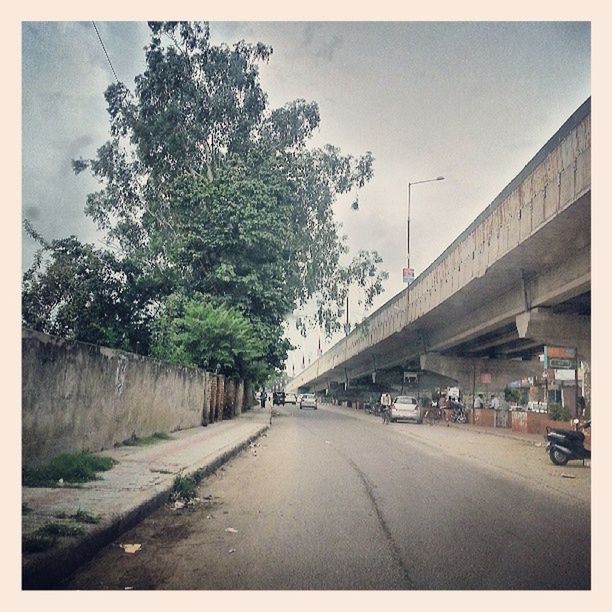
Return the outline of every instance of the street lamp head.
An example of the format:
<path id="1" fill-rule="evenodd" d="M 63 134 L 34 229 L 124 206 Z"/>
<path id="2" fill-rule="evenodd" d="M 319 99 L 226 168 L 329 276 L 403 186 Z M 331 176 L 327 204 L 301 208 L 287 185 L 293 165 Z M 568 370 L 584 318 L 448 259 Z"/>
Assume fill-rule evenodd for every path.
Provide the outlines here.
<path id="1" fill-rule="evenodd" d="M 442 176 L 438 176 L 435 180 L 440 181 L 440 180 L 444 180 L 446 178 Z"/>

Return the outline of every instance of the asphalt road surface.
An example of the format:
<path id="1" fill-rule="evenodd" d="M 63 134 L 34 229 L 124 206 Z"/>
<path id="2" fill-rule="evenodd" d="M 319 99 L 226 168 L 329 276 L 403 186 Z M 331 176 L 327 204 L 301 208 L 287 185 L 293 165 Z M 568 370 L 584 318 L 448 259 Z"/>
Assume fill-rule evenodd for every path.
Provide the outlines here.
<path id="1" fill-rule="evenodd" d="M 288 406 L 280 408 L 267 435 L 200 484 L 198 496 L 203 500 L 192 508 L 174 510 L 167 504 L 101 552 L 62 587 L 69 589 L 325 589 L 479 590 L 484 589 L 590 589 L 590 469 L 576 462 L 562 468 L 552 465 L 542 448 L 526 442 L 454 428 L 403 423 L 383 425 L 379 418 L 346 408 L 321 406 L 317 411 Z M 125 554 L 119 543 L 138 543 L 143 546 L 137 554 Z M 561 478 L 562 472 L 575 478 Z"/>

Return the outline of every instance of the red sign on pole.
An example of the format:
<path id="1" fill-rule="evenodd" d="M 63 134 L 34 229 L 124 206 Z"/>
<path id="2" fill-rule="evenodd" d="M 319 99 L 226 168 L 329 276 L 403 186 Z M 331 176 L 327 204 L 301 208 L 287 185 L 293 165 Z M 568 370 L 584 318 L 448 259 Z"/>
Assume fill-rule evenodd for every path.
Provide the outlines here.
<path id="1" fill-rule="evenodd" d="M 483 384 L 491 384 L 492 380 L 492 376 L 491 373 L 487 372 L 481 372 L 480 377 L 480 382 Z"/>
<path id="2" fill-rule="evenodd" d="M 407 284 L 411 284 L 414 280 L 414 269 L 412 268 L 403 268 L 403 282 Z"/>

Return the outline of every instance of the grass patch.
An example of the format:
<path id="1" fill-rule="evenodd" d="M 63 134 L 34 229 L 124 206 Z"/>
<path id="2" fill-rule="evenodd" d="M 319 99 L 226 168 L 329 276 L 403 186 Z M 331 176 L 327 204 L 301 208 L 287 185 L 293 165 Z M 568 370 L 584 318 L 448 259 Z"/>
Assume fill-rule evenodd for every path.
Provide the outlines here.
<path id="1" fill-rule="evenodd" d="M 175 477 L 173 489 L 172 498 L 173 500 L 188 501 L 196 497 L 196 491 L 197 483 L 193 477 L 180 474 Z"/>
<path id="2" fill-rule="evenodd" d="M 82 535 L 84 531 L 83 527 L 79 526 L 62 524 L 63 523 L 49 523 L 34 532 L 42 536 L 60 537 L 65 536 L 73 536 Z"/>
<path id="3" fill-rule="evenodd" d="M 76 513 L 69 517 L 78 522 L 90 524 L 96 524 L 100 522 L 100 517 L 97 515 L 93 515 L 85 510 L 78 509 Z"/>
<path id="4" fill-rule="evenodd" d="M 95 524 L 99 523 L 101 517 L 93 515 L 86 511 L 79 509 L 75 513 L 69 514 L 65 512 L 60 512 L 54 515 L 56 518 L 63 519 L 71 519 L 80 523 Z"/>
<path id="5" fill-rule="evenodd" d="M 28 554 L 42 552 L 51 548 L 57 543 L 58 538 L 63 537 L 74 537 L 84 534 L 85 530 L 79 525 L 71 525 L 55 522 L 46 524 L 30 534 L 22 536 L 22 549 L 23 553 Z M 60 513 L 61 516 L 66 513 Z"/>
<path id="6" fill-rule="evenodd" d="M 56 538 L 35 532 L 35 533 L 24 536 L 22 540 L 22 552 L 27 554 L 45 551 L 54 546 L 56 542 Z"/>
<path id="7" fill-rule="evenodd" d="M 188 475 L 180 474 L 176 476 L 173 487 L 173 491 L 170 497 L 170 500 L 188 502 L 194 499 L 197 493 L 197 487 L 206 475 L 206 468 L 201 468 Z"/>
<path id="8" fill-rule="evenodd" d="M 154 444 L 161 441 L 174 439 L 170 435 L 164 432 L 156 432 L 150 436 L 144 437 L 139 437 L 135 435 L 132 436 L 128 439 L 123 442 L 123 445 L 132 446 L 145 446 L 149 445 Z"/>
<path id="9" fill-rule="evenodd" d="M 24 468 L 22 476 L 22 482 L 24 486 L 37 487 L 56 487 L 61 478 L 64 483 L 81 483 L 99 479 L 97 472 L 109 470 L 118 462 L 112 458 L 94 455 L 87 451 L 82 451 L 78 453 L 67 453 L 59 455 L 46 465 L 38 468 Z"/>

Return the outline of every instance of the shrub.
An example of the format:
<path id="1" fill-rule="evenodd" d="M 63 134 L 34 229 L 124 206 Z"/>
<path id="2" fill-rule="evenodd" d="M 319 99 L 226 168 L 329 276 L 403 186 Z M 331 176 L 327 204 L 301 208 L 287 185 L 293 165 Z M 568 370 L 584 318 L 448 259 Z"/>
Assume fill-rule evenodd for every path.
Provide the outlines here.
<path id="1" fill-rule="evenodd" d="M 178 474 L 175 479 L 173 488 L 172 499 L 176 500 L 187 501 L 195 498 L 197 485 L 194 477 Z"/>
<path id="2" fill-rule="evenodd" d="M 570 419 L 570 413 L 567 407 L 557 403 L 553 403 L 548 405 L 548 415 L 551 420 L 558 421 L 566 421 Z"/>

